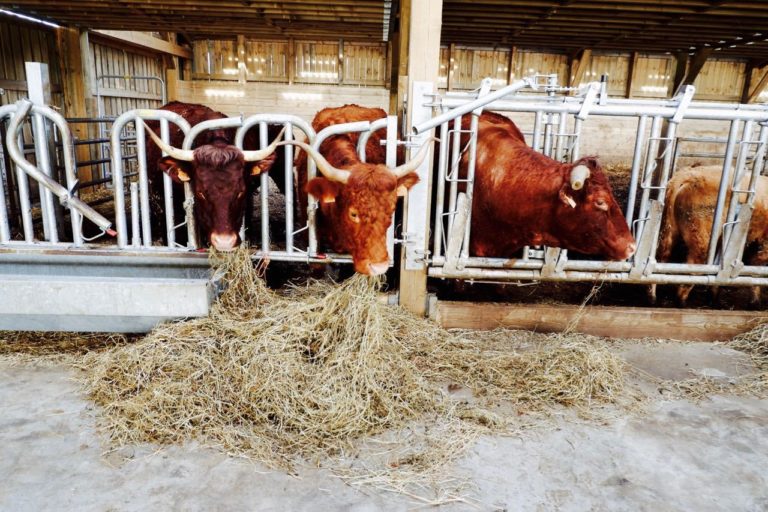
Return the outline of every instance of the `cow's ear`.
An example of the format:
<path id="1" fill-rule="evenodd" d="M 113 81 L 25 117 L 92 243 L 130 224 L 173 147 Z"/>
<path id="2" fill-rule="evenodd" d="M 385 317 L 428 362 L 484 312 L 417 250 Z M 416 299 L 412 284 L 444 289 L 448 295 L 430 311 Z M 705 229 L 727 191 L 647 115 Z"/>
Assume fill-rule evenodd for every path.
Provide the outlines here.
<path id="1" fill-rule="evenodd" d="M 320 203 L 334 203 L 341 190 L 341 186 L 339 183 L 323 178 L 319 177 L 313 179 L 306 184 L 306 191 L 317 199 Z"/>
<path id="2" fill-rule="evenodd" d="M 560 188 L 559 195 L 559 199 L 565 204 L 571 207 L 571 208 L 575 208 L 577 204 L 573 198 L 568 192 L 569 187 L 567 184 Z"/>
<path id="3" fill-rule="evenodd" d="M 266 158 L 256 162 L 250 162 L 246 163 L 246 173 L 252 176 L 257 176 L 263 173 L 269 172 L 273 166 L 275 162 L 278 154 L 274 152 Z"/>
<path id="4" fill-rule="evenodd" d="M 158 162 L 158 169 L 167 174 L 177 183 L 187 182 L 191 180 L 192 174 L 192 167 L 191 162 L 180 161 L 168 156 L 164 156 Z"/>
<path id="5" fill-rule="evenodd" d="M 406 195 L 408 190 L 412 187 L 419 182 L 419 175 L 415 172 L 411 172 L 402 177 L 398 179 L 397 186 L 397 195 L 402 197 Z"/>

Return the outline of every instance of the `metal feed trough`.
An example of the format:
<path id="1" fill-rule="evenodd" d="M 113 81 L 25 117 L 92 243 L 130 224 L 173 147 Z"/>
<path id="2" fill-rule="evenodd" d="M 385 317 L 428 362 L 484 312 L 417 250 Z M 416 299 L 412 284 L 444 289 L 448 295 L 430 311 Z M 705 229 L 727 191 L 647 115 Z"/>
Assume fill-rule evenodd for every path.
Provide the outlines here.
<path id="1" fill-rule="evenodd" d="M 768 267 L 744 266 L 741 261 L 754 202 L 756 179 L 764 170 L 768 132 L 768 107 L 764 105 L 746 105 L 694 102 L 692 85 L 672 100 L 609 99 L 599 83 L 593 83 L 576 95 L 563 95 L 570 90 L 556 86 L 556 76 L 526 78 L 492 93 L 488 78 L 476 92 L 427 95 L 413 107 L 425 121 L 415 124 L 413 132 L 420 137 L 437 127 L 436 134 L 443 142 L 434 174 L 436 185 L 431 253 L 428 257 L 428 273 L 431 277 L 495 281 L 539 280 L 573 281 L 598 280 L 637 283 L 657 283 L 719 285 L 768 285 Z M 567 251 L 554 248 L 525 248 L 519 259 L 473 257 L 468 254 L 476 151 L 478 118 L 483 109 L 507 113 L 534 114 L 533 131 L 528 142 L 532 147 L 561 162 L 579 159 L 582 130 L 594 118 L 635 118 L 636 128 L 626 218 L 638 242 L 638 251 L 628 262 L 609 262 L 592 259 L 568 259 Z M 731 124 L 722 154 L 706 153 L 707 157 L 717 156 L 722 161 L 723 169 L 707 262 L 702 264 L 660 263 L 655 260 L 666 188 L 677 158 L 676 133 L 680 123 L 717 119 Z M 473 112 L 468 145 L 460 147 L 461 115 Z M 459 177 L 458 163 L 464 151 L 469 154 L 466 180 Z M 751 176 L 749 190 L 737 190 L 734 185 L 745 175 Z M 730 187 L 733 199 L 726 204 L 726 194 Z M 466 193 L 457 192 L 462 181 L 466 187 Z M 545 94 L 525 95 L 522 91 L 534 91 Z M 718 244 L 721 234 L 725 243 Z M 737 200 L 746 196 L 744 204 Z"/>

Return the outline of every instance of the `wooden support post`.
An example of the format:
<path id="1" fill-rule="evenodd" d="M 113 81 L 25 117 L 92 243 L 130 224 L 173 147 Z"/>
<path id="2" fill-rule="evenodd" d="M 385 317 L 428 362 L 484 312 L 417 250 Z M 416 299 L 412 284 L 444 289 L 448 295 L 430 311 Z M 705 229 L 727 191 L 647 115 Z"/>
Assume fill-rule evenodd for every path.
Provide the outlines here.
<path id="1" fill-rule="evenodd" d="M 425 315 L 427 311 L 427 270 L 426 263 L 422 261 L 419 265 L 408 264 L 406 255 L 420 254 L 426 256 L 429 245 L 429 217 L 431 162 L 429 157 L 425 166 L 419 169 L 420 183 L 411 189 L 409 196 L 405 198 L 405 219 L 403 231 L 409 239 L 402 253 L 400 281 L 400 305 L 417 315 Z M 440 41 L 442 18 L 442 0 L 403 0 L 409 6 L 405 20 L 401 17 L 401 30 L 403 21 L 418 20 L 418 25 L 408 22 L 407 88 L 409 105 L 406 126 L 411 127 L 414 109 L 418 107 L 415 97 L 417 95 L 415 83 L 431 82 L 435 90 L 439 74 Z M 418 202 L 420 211 L 408 211 L 408 205 Z M 400 65 L 402 71 L 404 64 L 401 60 Z"/>
<path id="2" fill-rule="evenodd" d="M 247 80 L 247 74 L 245 42 L 245 35 L 237 35 L 237 52 L 236 61 L 238 65 L 238 84 L 245 84 Z"/>
<path id="3" fill-rule="evenodd" d="M 508 85 L 513 83 L 515 77 L 514 70 L 514 66 L 517 55 L 517 47 L 513 45 L 510 49 L 509 57 L 508 61 L 507 78 Z"/>
<path id="4" fill-rule="evenodd" d="M 755 68 L 755 60 L 749 60 L 746 65 L 744 76 L 745 76 L 740 99 L 740 103 L 748 103 L 749 94 L 751 85 L 751 79 L 753 72 Z"/>
<path id="5" fill-rule="evenodd" d="M 638 58 L 638 52 L 632 52 L 630 57 L 627 74 L 625 90 L 625 97 L 628 98 L 631 96 L 631 92 L 634 72 L 635 70 Z"/>
<path id="6" fill-rule="evenodd" d="M 455 43 L 451 43 L 449 46 L 447 63 L 446 76 L 446 87 L 447 91 L 453 90 L 454 61 L 456 53 L 455 49 L 456 47 Z"/>
<path id="7" fill-rule="evenodd" d="M 166 92 L 166 98 L 167 102 L 178 100 L 178 90 L 179 70 L 180 66 L 176 63 L 177 59 L 176 57 L 170 57 L 168 60 L 171 65 L 166 66 L 165 74 Z"/>
<path id="8" fill-rule="evenodd" d="M 337 70 L 338 76 L 338 85 L 342 85 L 344 80 L 344 38 L 339 38 L 338 61 Z"/>
<path id="9" fill-rule="evenodd" d="M 293 38 L 288 38 L 287 59 L 287 66 L 288 84 L 289 86 L 293 85 L 295 78 L 295 42 Z"/>
<path id="10" fill-rule="evenodd" d="M 745 103 L 751 103 L 755 102 L 760 95 L 766 88 L 768 85 L 768 65 L 763 68 L 762 76 L 749 93 L 746 99 Z"/>
<path id="11" fill-rule="evenodd" d="M 396 58 L 396 73 L 393 73 L 392 81 L 394 86 L 396 83 L 396 89 L 393 88 L 390 97 L 390 115 L 403 116 L 403 105 L 408 89 L 409 41 L 410 43 L 411 14 L 412 0 L 400 0 L 399 19 L 397 38 Z"/>
<path id="12" fill-rule="evenodd" d="M 576 86 L 583 81 L 587 69 L 590 63 L 592 50 L 590 49 L 583 49 L 572 58 L 569 67 L 570 67 L 569 80 L 569 86 L 572 87 Z"/>
<path id="13" fill-rule="evenodd" d="M 91 76 L 90 69 L 86 71 L 88 62 L 83 60 L 83 53 L 89 51 L 87 47 L 81 50 L 81 42 L 87 43 L 87 38 L 82 38 L 79 29 L 59 28 L 56 32 L 56 43 L 59 60 L 63 98 L 63 116 L 68 117 L 88 117 L 87 98 L 91 97 L 89 84 L 84 79 Z M 75 140 L 83 140 L 88 138 L 88 123 L 73 123 L 71 129 Z M 75 156 L 77 161 L 85 161 L 90 159 L 89 149 L 87 145 L 76 146 Z M 93 175 L 90 167 L 78 168 L 78 177 L 81 182 L 93 180 Z"/>
<path id="14" fill-rule="evenodd" d="M 686 71 L 683 64 L 687 59 L 687 54 L 681 52 L 677 54 L 677 59 L 678 65 L 676 71 L 672 97 L 679 93 L 685 85 L 693 84 L 698 75 L 712 52 L 712 47 L 707 47 L 700 50 L 696 51 Z"/>

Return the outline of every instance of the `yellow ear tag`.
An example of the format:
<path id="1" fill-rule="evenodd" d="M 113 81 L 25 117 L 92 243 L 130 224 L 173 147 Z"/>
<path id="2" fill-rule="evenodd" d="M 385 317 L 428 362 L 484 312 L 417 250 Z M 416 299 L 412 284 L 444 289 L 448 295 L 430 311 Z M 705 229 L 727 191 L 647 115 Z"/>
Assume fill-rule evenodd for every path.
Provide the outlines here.
<path id="1" fill-rule="evenodd" d="M 257 165 L 255 165 L 252 167 L 251 176 L 257 176 L 261 174 L 261 168 Z"/>
<path id="2" fill-rule="evenodd" d="M 336 201 L 336 200 L 335 196 L 323 196 L 322 201 L 324 203 L 335 203 Z"/>
<path id="3" fill-rule="evenodd" d="M 402 185 L 400 186 L 398 186 L 396 192 L 398 197 L 404 197 L 407 195 L 408 189 L 408 188 Z"/>
<path id="4" fill-rule="evenodd" d="M 178 167 L 174 167 L 177 172 L 177 176 L 179 180 L 183 182 L 187 182 L 191 180 L 190 176 L 185 172 Z"/>

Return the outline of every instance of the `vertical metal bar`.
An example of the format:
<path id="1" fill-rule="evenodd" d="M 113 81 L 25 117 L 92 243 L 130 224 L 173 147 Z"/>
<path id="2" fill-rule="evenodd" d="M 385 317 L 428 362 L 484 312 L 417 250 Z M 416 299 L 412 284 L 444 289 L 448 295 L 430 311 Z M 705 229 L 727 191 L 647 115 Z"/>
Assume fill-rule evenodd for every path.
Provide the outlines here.
<path id="1" fill-rule="evenodd" d="M 553 156 L 552 153 L 553 146 L 552 145 L 552 139 L 553 135 L 552 130 L 553 125 L 552 120 L 552 114 L 547 114 L 547 120 L 544 124 L 544 129 L 543 154 L 551 158 Z"/>
<path id="2" fill-rule="evenodd" d="M 398 128 L 398 120 L 397 116 L 387 116 L 386 146 L 386 166 L 393 170 L 397 165 L 397 150 Z M 394 247 L 395 229 L 394 220 L 395 214 L 393 213 L 392 221 L 387 231 L 386 238 L 388 253 L 390 261 L 394 261 Z"/>
<path id="3" fill-rule="evenodd" d="M 268 173 L 262 173 L 260 177 L 261 220 L 261 239 L 262 245 L 261 250 L 265 252 L 270 252 L 269 216 L 269 205 L 268 201 L 269 181 Z M 260 122 L 259 127 L 260 149 L 266 148 L 269 144 L 267 131 L 268 127 L 267 122 Z"/>
<path id="4" fill-rule="evenodd" d="M 733 164 L 733 159 L 740 120 L 732 120 L 727 142 L 724 159 L 723 170 L 713 220 L 712 230 L 710 236 L 707 264 L 713 264 L 717 251 L 718 241 L 723 222 L 722 213 L 727 192 L 730 185 L 730 175 Z"/>
<path id="5" fill-rule="evenodd" d="M 577 117 L 574 120 L 574 124 L 572 140 L 570 153 L 569 158 L 569 162 L 573 162 L 577 160 L 580 156 L 580 136 L 583 120 Z"/>
<path id="6" fill-rule="evenodd" d="M 175 247 L 175 217 L 173 197 L 173 183 L 172 178 L 166 173 L 162 172 L 163 182 L 164 201 L 165 215 L 167 247 Z M 169 125 L 167 119 L 160 119 L 160 133 L 161 139 L 167 143 L 170 143 Z M 153 166 L 156 165 L 153 161 L 149 163 Z M 162 152 L 162 156 L 166 156 L 165 152 Z"/>
<path id="7" fill-rule="evenodd" d="M 747 156 L 749 149 L 749 143 L 752 138 L 754 123 L 752 120 L 746 120 L 744 126 L 737 158 L 736 165 L 732 180 L 732 190 L 741 188 L 740 184 L 745 173 Z M 731 234 L 734 219 L 736 218 L 740 196 L 740 193 L 734 193 L 732 192 L 727 212 L 726 222 L 724 225 L 722 246 L 726 247 Z"/>
<path id="8" fill-rule="evenodd" d="M 184 206 L 186 223 L 188 239 L 187 244 L 187 248 L 192 249 L 198 249 L 198 244 L 196 222 L 194 215 L 194 197 L 190 181 L 185 181 L 183 184 L 185 200 L 184 201 Z"/>
<path id="9" fill-rule="evenodd" d="M 48 132 L 46 125 L 45 119 L 40 113 L 32 113 L 32 130 L 36 161 L 36 166 L 41 172 L 50 177 L 52 176 L 52 172 L 50 162 L 50 156 L 48 150 Z M 38 190 L 39 190 L 44 233 L 45 239 L 55 244 L 59 241 L 55 213 L 55 208 L 51 191 L 45 187 L 39 185 Z"/>
<path id="10" fill-rule="evenodd" d="M 445 193 L 447 184 L 445 180 L 447 173 L 448 146 L 449 144 L 448 138 L 449 122 L 447 121 L 440 126 L 440 143 L 437 174 L 435 185 L 436 189 L 436 195 L 435 214 L 433 234 L 433 257 L 438 257 L 442 255 L 443 214 L 445 209 Z"/>
<path id="11" fill-rule="evenodd" d="M 543 115 L 541 111 L 536 111 L 535 114 L 533 132 L 531 147 L 536 151 L 540 151 L 541 139 L 541 133 L 542 115 Z"/>
<path id="12" fill-rule="evenodd" d="M 662 120 L 661 116 L 654 116 L 652 122 L 650 135 L 646 150 L 646 159 L 644 171 L 640 180 L 641 184 L 642 192 L 641 200 L 638 211 L 638 221 L 640 221 L 634 234 L 636 239 L 640 238 L 646 219 L 649 214 L 649 204 L 651 188 L 652 184 L 653 172 L 656 167 L 656 157 L 661 129 Z"/>
<path id="13" fill-rule="evenodd" d="M 308 238 L 308 256 L 316 256 L 318 245 L 316 223 L 316 215 L 318 203 L 314 196 L 301 189 L 298 193 L 307 195 L 307 216 Z M 307 170 L 307 184 L 316 177 L 317 171 L 316 164 L 313 158 L 307 156 L 306 160 Z M 308 140 L 308 144 L 313 144 L 315 140 Z"/>
<path id="14" fill-rule="evenodd" d="M 567 113 L 562 112 L 557 115 L 559 115 L 559 120 L 558 131 L 555 142 L 556 142 L 556 148 L 555 159 L 558 161 L 562 161 L 567 147 L 568 136 L 566 135 L 567 125 Z"/>
<path id="15" fill-rule="evenodd" d="M 294 146 L 290 144 L 286 144 L 284 148 L 285 163 L 284 170 L 284 177 L 285 189 L 284 193 L 286 210 L 285 215 L 286 245 L 286 250 L 289 254 L 294 252 L 294 179 L 293 172 Z M 290 121 L 283 124 L 285 128 L 284 140 L 289 141 L 294 140 L 293 131 L 293 125 Z"/>
<path id="16" fill-rule="evenodd" d="M 749 186 L 750 192 L 748 198 L 748 204 L 754 204 L 756 193 L 755 194 L 756 184 L 764 169 L 766 153 L 768 146 L 768 123 L 761 124 L 761 126 L 758 138 L 757 147 L 753 159 L 753 166 Z"/>
<path id="17" fill-rule="evenodd" d="M 130 184 L 131 223 L 132 227 L 132 246 L 135 248 L 140 248 L 141 244 L 140 221 L 140 214 L 141 208 L 139 202 L 139 183 L 133 180 Z"/>
<path id="18" fill-rule="evenodd" d="M 626 217 L 627 223 L 630 227 L 634 219 L 635 203 L 637 194 L 637 190 L 639 171 L 642 159 L 642 150 L 644 143 L 644 139 L 648 116 L 644 115 L 638 118 L 637 130 L 633 155 L 632 165 L 630 173 L 630 180 L 627 203 L 626 210 Z"/>
<path id="19" fill-rule="evenodd" d="M 474 177 L 476 164 L 477 146 L 479 119 L 479 114 L 473 114 L 471 119 L 470 128 L 471 129 L 468 161 L 466 194 L 469 211 L 467 218 L 467 222 L 461 254 L 462 259 L 469 257 L 470 232 L 473 203 L 473 199 Z"/>
<path id="20" fill-rule="evenodd" d="M 0 173 L 0 243 L 7 243 L 10 239 L 10 229 L 8 219 L 7 205 L 5 197 L 5 190 L 2 173 Z"/>
<path id="21" fill-rule="evenodd" d="M 451 179 L 449 195 L 449 207 L 448 211 L 452 213 L 456 211 L 458 180 L 460 176 L 459 167 L 461 156 L 461 135 L 462 115 L 454 119 L 453 134 L 453 141 L 451 151 L 451 167 L 447 175 Z M 453 217 L 449 215 L 448 222 L 448 227 L 449 233 L 452 228 L 453 222 Z"/>
<path id="22" fill-rule="evenodd" d="M 117 233 L 117 242 L 118 248 L 126 248 L 128 244 L 127 235 L 127 226 L 125 208 L 123 168 L 121 135 L 127 118 L 121 118 L 113 123 L 110 137 L 111 151 L 111 167 L 114 196 L 115 222 L 115 226 Z"/>
<path id="23" fill-rule="evenodd" d="M 30 197 L 28 176 L 19 165 L 14 164 L 16 174 L 19 197 L 19 203 L 22 222 L 22 227 L 25 241 L 30 243 L 34 241 L 34 229 L 31 211 Z M 22 133 L 17 136 L 17 143 L 19 148 L 23 148 L 24 142 Z"/>
<path id="24" fill-rule="evenodd" d="M 146 152 L 145 128 L 142 120 L 137 116 L 134 120 L 136 139 L 136 146 L 139 174 L 139 192 L 141 221 L 142 241 L 144 247 L 151 247 L 152 241 L 149 206 L 149 197 Z"/>

